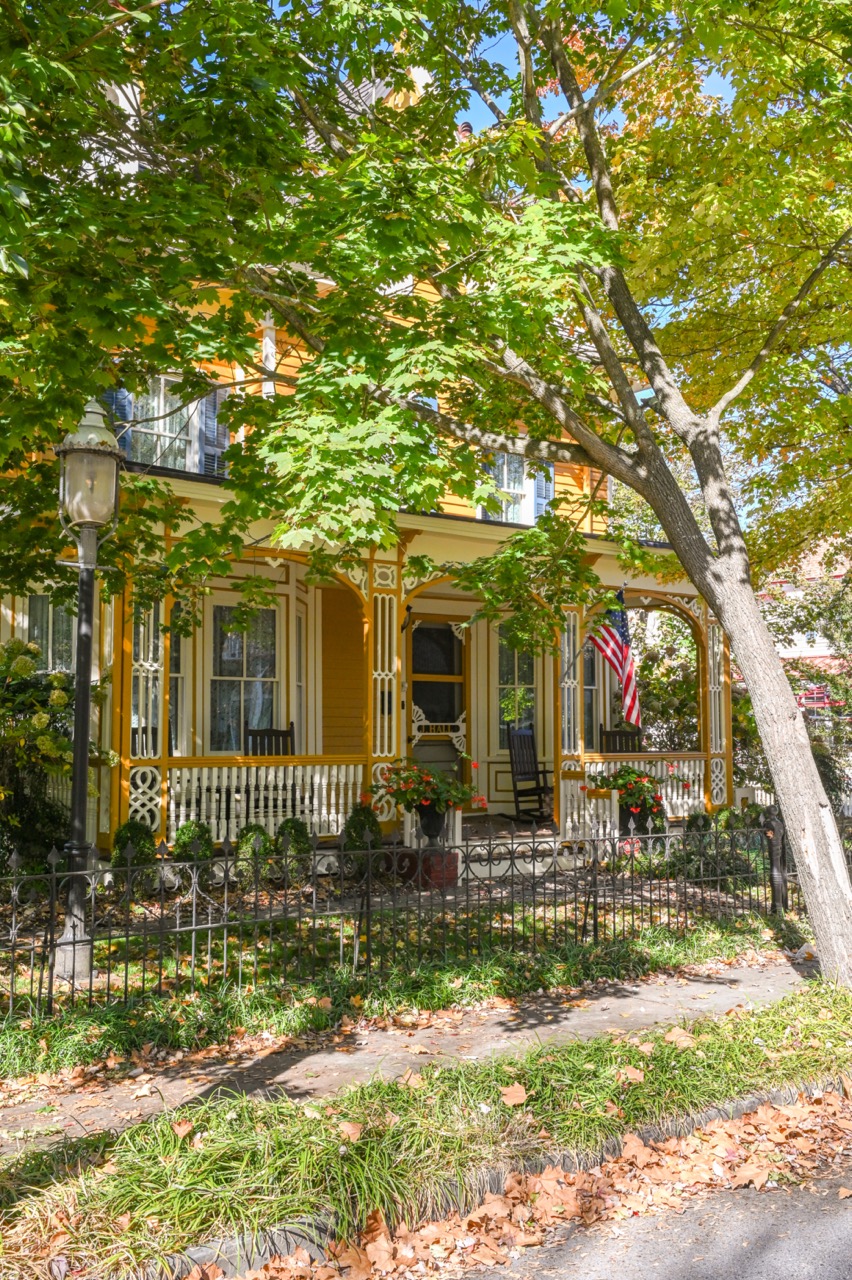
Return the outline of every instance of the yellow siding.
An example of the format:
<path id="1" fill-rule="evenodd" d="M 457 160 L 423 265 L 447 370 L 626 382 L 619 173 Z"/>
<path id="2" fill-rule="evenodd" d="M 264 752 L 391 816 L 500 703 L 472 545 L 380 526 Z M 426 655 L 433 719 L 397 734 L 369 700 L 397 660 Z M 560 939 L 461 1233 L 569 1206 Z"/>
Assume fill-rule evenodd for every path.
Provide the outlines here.
<path id="1" fill-rule="evenodd" d="M 364 621 L 359 601 L 352 592 L 342 588 L 327 587 L 322 589 L 322 658 L 323 704 L 322 717 L 323 751 L 328 754 L 357 754 L 363 752 L 365 737 L 365 658 Z"/>

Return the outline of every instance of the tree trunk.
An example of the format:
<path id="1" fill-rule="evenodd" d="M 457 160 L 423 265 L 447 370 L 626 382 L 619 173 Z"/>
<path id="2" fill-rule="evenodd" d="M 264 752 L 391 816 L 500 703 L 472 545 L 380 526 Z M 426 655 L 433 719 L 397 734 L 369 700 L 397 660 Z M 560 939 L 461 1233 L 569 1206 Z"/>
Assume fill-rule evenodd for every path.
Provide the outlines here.
<path id="1" fill-rule="evenodd" d="M 704 540 L 670 470 L 652 457 L 644 495 L 656 512 L 682 565 L 717 617 L 729 639 L 751 696 L 755 719 L 784 820 L 818 950 L 823 975 L 852 988 L 852 885 L 837 824 L 815 763 L 803 714 L 796 702 L 776 647 L 762 616 L 751 581 L 748 555 L 717 451 L 705 458 L 700 449 L 691 450 L 721 553 L 714 555 Z"/>
<path id="2" fill-rule="evenodd" d="M 783 665 L 763 619 L 751 585 L 731 573 L 729 581 L 709 601 L 731 643 L 750 694 L 757 726 L 786 826 L 808 912 L 815 934 L 822 972 L 827 977 L 852 987 L 852 886 L 837 825 L 816 767 L 803 715 L 794 698 Z"/>

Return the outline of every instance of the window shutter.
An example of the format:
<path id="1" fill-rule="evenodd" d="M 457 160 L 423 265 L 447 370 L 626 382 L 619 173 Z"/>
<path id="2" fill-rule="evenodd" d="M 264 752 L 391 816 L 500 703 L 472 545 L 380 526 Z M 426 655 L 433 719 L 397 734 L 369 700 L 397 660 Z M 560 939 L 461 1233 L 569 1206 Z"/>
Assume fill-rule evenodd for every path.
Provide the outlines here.
<path id="1" fill-rule="evenodd" d="M 227 393 L 226 388 L 217 388 L 200 400 L 198 408 L 199 420 L 201 470 L 203 474 L 213 476 L 222 476 L 226 474 L 227 468 L 222 456 L 230 444 L 230 431 L 227 425 L 219 421 L 219 410 Z"/>
<path id="2" fill-rule="evenodd" d="M 119 446 L 127 457 L 131 457 L 131 429 L 128 425 L 122 428 L 120 424 L 130 422 L 133 417 L 133 394 L 125 388 L 119 387 L 106 390 L 102 396 L 102 402 L 108 413 L 115 429 Z"/>
<path id="3" fill-rule="evenodd" d="M 536 520 L 545 512 L 554 495 L 554 465 L 549 463 L 546 470 L 537 472 L 535 479 L 535 503 L 534 512 Z"/>

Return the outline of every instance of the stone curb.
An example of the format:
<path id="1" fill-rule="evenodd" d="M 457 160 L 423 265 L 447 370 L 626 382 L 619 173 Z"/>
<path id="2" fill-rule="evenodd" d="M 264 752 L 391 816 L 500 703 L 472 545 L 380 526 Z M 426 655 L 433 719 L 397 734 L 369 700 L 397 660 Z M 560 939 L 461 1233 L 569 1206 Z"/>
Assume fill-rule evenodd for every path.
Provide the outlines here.
<path id="1" fill-rule="evenodd" d="M 287 1255 L 300 1245 L 317 1261 L 324 1256 L 325 1245 L 334 1238 L 333 1224 L 318 1220 L 271 1227 L 254 1235 L 246 1234 L 192 1247 L 178 1255 L 173 1255 L 139 1273 L 140 1280 L 184 1280 L 195 1265 L 217 1264 L 228 1278 L 263 1265 L 276 1255 Z M 810 1097 L 827 1091 L 844 1092 L 844 1083 L 839 1076 L 753 1094 L 698 1112 L 674 1118 L 661 1125 L 648 1126 L 636 1132 L 644 1142 L 661 1141 L 671 1137 L 683 1137 L 717 1119 L 738 1119 L 767 1102 L 777 1105 L 792 1105 L 802 1093 Z M 455 1211 L 464 1212 L 476 1207 L 487 1193 L 502 1193 L 506 1175 L 520 1166 L 508 1164 L 483 1171 L 474 1182 L 458 1187 L 459 1194 L 434 1207 L 435 1218 Z M 595 1151 L 578 1156 L 572 1152 L 555 1152 L 519 1167 L 528 1172 L 537 1172 L 549 1165 L 559 1166 L 568 1171 L 591 1169 L 606 1160 L 616 1159 L 621 1153 L 624 1140 L 613 1137 Z"/>

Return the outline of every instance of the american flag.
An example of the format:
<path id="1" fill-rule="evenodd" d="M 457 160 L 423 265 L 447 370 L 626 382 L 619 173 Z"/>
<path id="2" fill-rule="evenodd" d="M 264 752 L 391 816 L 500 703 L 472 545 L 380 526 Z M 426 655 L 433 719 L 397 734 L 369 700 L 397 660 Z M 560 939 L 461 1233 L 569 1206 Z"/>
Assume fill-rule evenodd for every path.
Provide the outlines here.
<path id="1" fill-rule="evenodd" d="M 608 610 L 604 622 L 597 633 L 591 635 L 591 641 L 611 667 L 620 681 L 622 692 L 622 712 L 625 722 L 641 728 L 641 716 L 635 668 L 631 647 L 629 627 L 625 608 L 623 591 L 618 591 L 617 596 L 620 607 L 616 610 Z"/>

